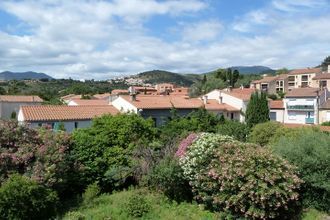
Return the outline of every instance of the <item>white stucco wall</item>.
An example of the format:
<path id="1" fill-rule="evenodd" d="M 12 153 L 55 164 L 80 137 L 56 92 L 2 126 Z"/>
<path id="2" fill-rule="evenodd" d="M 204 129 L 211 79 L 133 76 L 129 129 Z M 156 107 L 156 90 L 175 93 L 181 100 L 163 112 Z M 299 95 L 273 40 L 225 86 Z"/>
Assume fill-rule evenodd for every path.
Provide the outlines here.
<path id="1" fill-rule="evenodd" d="M 284 123 L 284 109 L 270 109 L 270 114 L 272 113 L 276 114 L 276 119 L 275 121 L 282 123 Z"/>
<path id="2" fill-rule="evenodd" d="M 137 113 L 138 111 L 138 109 L 133 105 L 129 102 L 123 98 L 119 96 L 118 98 L 113 101 L 112 100 L 112 105 L 118 110 L 121 112 L 125 113 L 128 112 L 132 112 Z"/>
<path id="3" fill-rule="evenodd" d="M 74 100 L 70 100 L 67 104 L 69 106 L 78 106 L 78 105 Z"/>
<path id="4" fill-rule="evenodd" d="M 318 113 L 317 99 L 315 98 L 285 98 L 284 100 L 283 98 L 285 108 L 284 121 L 284 123 L 299 124 L 306 124 L 306 119 L 308 115 L 308 111 L 309 113 L 311 118 L 314 118 L 314 124 L 318 124 L 318 118 L 317 111 Z M 301 106 L 308 105 L 312 105 L 314 109 L 308 110 L 290 110 L 289 111 L 288 106 L 293 106 L 296 105 L 303 105 Z"/>

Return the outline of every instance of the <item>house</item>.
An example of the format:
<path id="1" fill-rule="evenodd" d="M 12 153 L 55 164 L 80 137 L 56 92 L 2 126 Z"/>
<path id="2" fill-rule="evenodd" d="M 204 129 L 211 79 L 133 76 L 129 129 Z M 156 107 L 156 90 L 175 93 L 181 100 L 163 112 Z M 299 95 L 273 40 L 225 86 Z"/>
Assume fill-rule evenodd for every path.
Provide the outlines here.
<path id="1" fill-rule="evenodd" d="M 325 102 L 327 102 L 327 97 L 330 95 L 327 89 L 320 90 L 319 88 L 298 88 L 293 90 L 289 91 L 283 100 L 284 106 L 284 123 L 293 124 L 319 124 L 320 111 L 320 107 L 325 105 Z"/>
<path id="2" fill-rule="evenodd" d="M 293 70 L 288 73 L 288 87 L 289 89 L 298 88 L 312 87 L 312 80 L 316 75 L 321 73 L 322 72 L 321 68 L 306 68 L 304 69 L 297 69 Z"/>
<path id="3" fill-rule="evenodd" d="M 116 108 L 121 112 L 125 113 L 129 112 L 136 113 L 140 115 L 145 118 L 152 118 L 157 126 L 164 124 L 168 118 L 172 116 L 172 109 L 176 108 L 176 113 L 180 116 L 185 116 L 193 111 L 203 107 L 203 103 L 201 99 L 195 98 L 190 99 L 190 98 L 178 96 L 158 95 L 139 95 L 133 94 L 128 96 L 123 95 L 112 101 L 112 105 Z"/>
<path id="4" fill-rule="evenodd" d="M 89 127 L 93 118 L 101 116 L 106 114 L 110 114 L 114 115 L 120 112 L 117 109 L 110 105 L 104 106 L 67 106 L 61 105 L 55 106 L 49 106 L 43 105 L 41 106 L 21 106 L 18 115 L 18 120 L 20 124 L 26 124 L 32 128 L 40 127 L 46 125 L 50 126 L 54 129 L 57 129 L 60 123 L 63 123 L 66 131 L 71 132 L 75 129 Z"/>
<path id="5" fill-rule="evenodd" d="M 280 74 L 282 75 L 272 76 L 265 76 L 261 79 L 259 80 L 255 80 L 251 82 L 250 87 L 251 88 L 266 92 L 269 94 L 275 94 L 281 92 L 287 92 L 288 84 L 288 75 L 286 74 Z"/>
<path id="6" fill-rule="evenodd" d="M 0 95 L 0 118 L 3 119 L 10 119 L 13 115 L 16 118 L 20 108 L 20 106 L 41 105 L 43 101 L 39 96 L 28 96 L 4 95 Z"/>
<path id="7" fill-rule="evenodd" d="M 283 100 L 270 100 L 268 105 L 269 107 L 269 112 L 270 110 L 269 116 L 271 121 L 275 121 L 279 122 L 284 123 L 284 105 Z"/>
<path id="8" fill-rule="evenodd" d="M 246 88 L 240 87 L 242 88 L 229 89 L 219 90 L 217 89 L 210 92 L 205 95 L 204 97 L 206 97 L 210 100 L 216 100 L 221 104 L 225 104 L 231 108 L 227 108 L 227 110 L 223 112 L 225 117 L 232 120 L 237 120 L 244 123 L 245 119 L 244 114 L 251 96 L 256 90 L 253 88 Z"/>

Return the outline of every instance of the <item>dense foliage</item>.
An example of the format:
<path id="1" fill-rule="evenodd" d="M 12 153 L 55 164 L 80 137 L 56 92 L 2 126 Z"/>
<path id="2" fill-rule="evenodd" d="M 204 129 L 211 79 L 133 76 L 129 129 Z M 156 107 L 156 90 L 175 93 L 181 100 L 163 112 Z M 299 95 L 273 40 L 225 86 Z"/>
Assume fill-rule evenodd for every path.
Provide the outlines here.
<path id="1" fill-rule="evenodd" d="M 84 185 L 99 181 L 101 186 L 108 187 L 112 190 L 115 188 L 120 186 L 132 177 L 132 169 L 133 165 L 132 154 L 134 149 L 141 145 L 146 146 L 154 139 L 156 132 L 152 120 L 145 120 L 141 117 L 134 114 L 124 114 L 115 116 L 108 115 L 95 119 L 91 127 L 86 129 L 79 129 L 73 133 L 74 146 L 73 149 L 73 158 L 82 165 L 80 183 Z"/>
<path id="2" fill-rule="evenodd" d="M 68 134 L 62 132 L 56 133 L 46 129 L 36 130 L 30 129 L 24 126 L 19 126 L 15 121 L 0 121 L 0 183 L 4 181 L 10 174 L 15 173 L 23 174 L 44 185 L 52 188 L 61 193 L 69 188 L 70 180 L 75 174 L 75 166 L 68 153 L 71 145 Z"/>
<path id="3" fill-rule="evenodd" d="M 319 131 L 310 129 L 296 129 L 289 135 L 280 137 L 277 142 L 272 145 L 274 152 L 280 155 L 287 160 L 298 167 L 301 178 L 304 180 L 303 189 L 303 199 L 305 207 L 311 206 L 329 212 L 330 210 L 330 137 L 328 133 L 323 133 Z"/>
<path id="4" fill-rule="evenodd" d="M 198 139 L 193 141 L 186 149 L 184 154 L 181 153 L 180 164 L 194 191 L 197 200 L 201 201 L 214 210 L 220 210 L 228 211 L 236 215 L 259 219 L 268 218 L 275 218 L 281 216 L 290 218 L 290 214 L 295 211 L 298 198 L 298 191 L 301 181 L 296 175 L 293 168 L 285 161 L 266 150 L 250 144 L 246 144 L 234 140 L 228 136 L 224 136 L 204 133 L 200 135 Z"/>
<path id="5" fill-rule="evenodd" d="M 0 218 L 3 219 L 48 219 L 56 214 L 56 204 L 58 200 L 56 193 L 49 189 L 43 186 L 39 185 L 34 181 L 26 177 L 14 174 L 1 185 L 0 190 Z"/>
<path id="6" fill-rule="evenodd" d="M 224 135 L 232 136 L 234 139 L 245 142 L 247 138 L 250 130 L 245 123 L 242 123 L 238 121 L 226 120 L 224 122 L 217 125 L 217 133 Z"/>
<path id="7" fill-rule="evenodd" d="M 272 139 L 274 134 L 275 134 L 278 130 L 283 128 L 283 125 L 277 122 L 276 122 L 271 121 L 259 124 L 258 124 L 253 127 L 251 132 L 249 136 L 249 140 L 251 143 L 255 143 L 260 145 L 263 146 L 267 145 Z"/>
<path id="8" fill-rule="evenodd" d="M 263 123 L 264 122 L 269 121 L 269 114 L 268 101 L 266 93 L 262 92 L 256 92 L 251 95 L 251 96 L 250 100 L 247 106 L 246 113 L 246 119 L 245 117 L 246 123 L 250 128 L 259 123 Z"/>

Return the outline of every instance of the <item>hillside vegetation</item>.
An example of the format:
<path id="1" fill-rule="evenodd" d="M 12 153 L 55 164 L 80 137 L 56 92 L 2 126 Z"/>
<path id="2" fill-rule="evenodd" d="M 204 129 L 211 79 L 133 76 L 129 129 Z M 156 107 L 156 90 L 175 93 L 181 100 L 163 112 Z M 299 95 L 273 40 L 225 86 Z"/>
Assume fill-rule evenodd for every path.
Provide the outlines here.
<path id="1" fill-rule="evenodd" d="M 145 80 L 146 83 L 156 84 L 159 83 L 173 83 L 180 86 L 190 86 L 200 78 L 198 75 L 191 74 L 187 75 L 160 70 L 152 70 L 154 71 L 149 71 L 137 74 L 138 78 Z"/>

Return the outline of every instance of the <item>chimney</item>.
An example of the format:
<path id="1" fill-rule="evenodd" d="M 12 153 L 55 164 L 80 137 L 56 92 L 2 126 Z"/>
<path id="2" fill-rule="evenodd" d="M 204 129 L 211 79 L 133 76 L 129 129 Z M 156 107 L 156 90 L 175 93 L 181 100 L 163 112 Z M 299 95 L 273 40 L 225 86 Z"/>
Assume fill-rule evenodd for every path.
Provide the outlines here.
<path id="1" fill-rule="evenodd" d="M 228 89 L 229 92 L 233 91 L 232 90 L 232 86 L 229 86 Z"/>
<path id="2" fill-rule="evenodd" d="M 136 101 L 136 94 L 130 94 L 131 101 Z"/>
<path id="3" fill-rule="evenodd" d="M 219 99 L 219 104 L 223 104 L 223 98 L 220 94 Z"/>
<path id="4" fill-rule="evenodd" d="M 240 87 L 241 90 L 245 89 L 244 88 L 243 84 L 241 84 Z"/>
<path id="5" fill-rule="evenodd" d="M 204 95 L 206 96 L 203 96 L 203 101 L 205 105 L 207 104 L 208 100 L 208 96 Z"/>
<path id="6" fill-rule="evenodd" d="M 330 65 L 328 65 L 327 70 L 328 73 L 330 73 Z"/>

